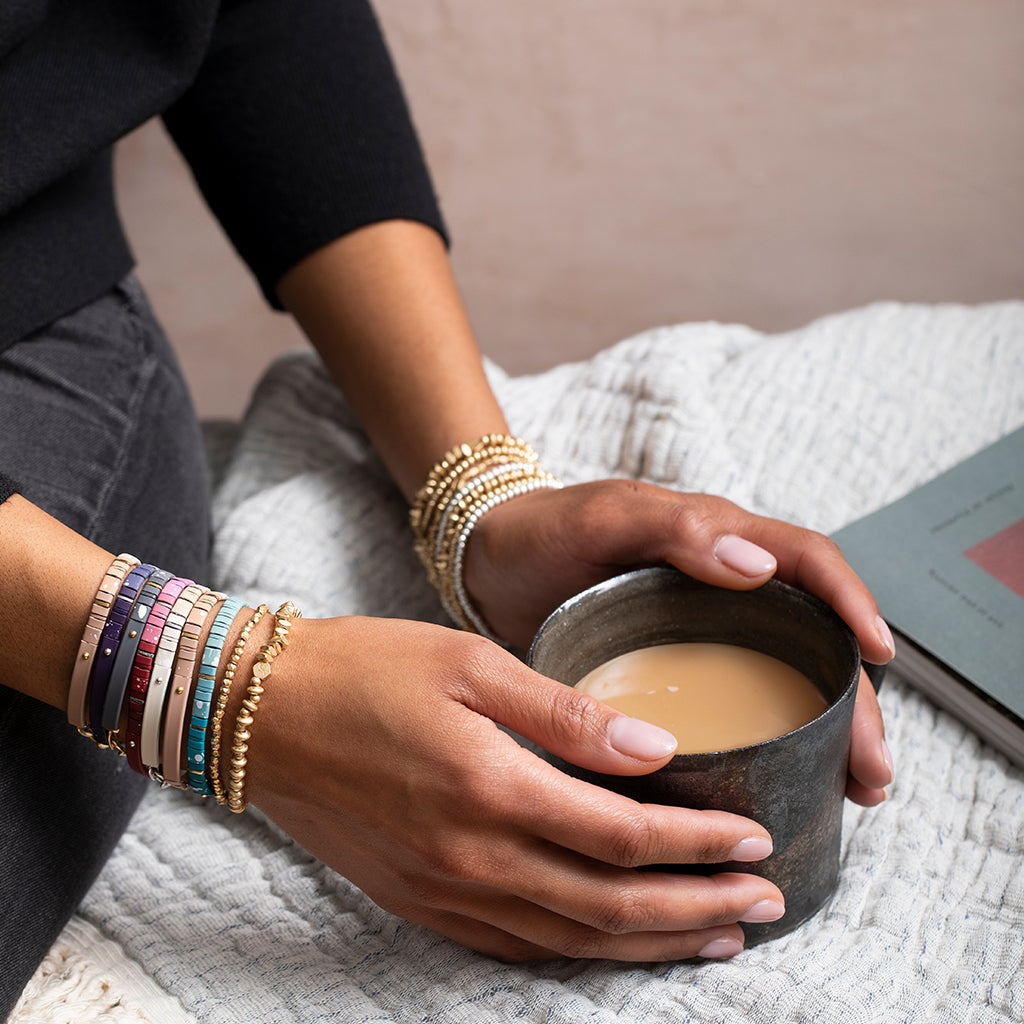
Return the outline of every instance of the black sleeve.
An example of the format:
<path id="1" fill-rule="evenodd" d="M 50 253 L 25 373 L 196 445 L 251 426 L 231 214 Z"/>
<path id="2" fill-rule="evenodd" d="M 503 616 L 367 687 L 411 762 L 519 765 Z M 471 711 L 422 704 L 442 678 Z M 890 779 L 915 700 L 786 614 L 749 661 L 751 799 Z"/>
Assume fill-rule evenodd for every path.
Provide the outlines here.
<path id="1" fill-rule="evenodd" d="M 9 497 L 15 493 L 19 493 L 21 489 L 19 484 L 11 478 L 0 472 L 0 504 L 7 501 Z"/>
<path id="2" fill-rule="evenodd" d="M 375 17 L 365 0 L 238 0 L 224 4 L 204 64 L 190 89 L 165 115 L 165 124 L 190 165 L 205 198 L 272 304 L 281 307 L 273 288 L 284 272 L 309 253 L 351 230 L 381 220 L 397 218 L 426 222 L 446 237 L 442 219 L 406 103 Z"/>

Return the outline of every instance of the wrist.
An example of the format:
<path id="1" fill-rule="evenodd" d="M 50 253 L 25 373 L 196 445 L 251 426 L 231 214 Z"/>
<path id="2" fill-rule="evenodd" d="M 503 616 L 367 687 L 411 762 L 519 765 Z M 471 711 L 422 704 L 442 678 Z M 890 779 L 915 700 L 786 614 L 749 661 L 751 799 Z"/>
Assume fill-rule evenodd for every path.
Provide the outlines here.
<path id="1" fill-rule="evenodd" d="M 541 468 L 537 454 L 525 441 L 505 435 L 487 435 L 472 444 L 462 444 L 451 450 L 433 468 L 414 499 L 409 516 L 415 539 L 415 548 L 447 612 L 463 628 L 497 639 L 470 599 L 463 576 L 463 565 L 468 544 L 477 524 L 495 508 L 515 498 L 539 489 L 560 488 L 562 483 Z"/>
<path id="2" fill-rule="evenodd" d="M 94 598 L 114 556 L 70 529 L 16 493 L 0 506 L 0 535 L 3 539 L 4 554 L 0 566 L 0 649 L 4 670 L 4 684 L 28 696 L 66 711 L 71 677 Z M 31 637 L 45 638 L 45 642 L 31 643 L 26 640 Z"/>

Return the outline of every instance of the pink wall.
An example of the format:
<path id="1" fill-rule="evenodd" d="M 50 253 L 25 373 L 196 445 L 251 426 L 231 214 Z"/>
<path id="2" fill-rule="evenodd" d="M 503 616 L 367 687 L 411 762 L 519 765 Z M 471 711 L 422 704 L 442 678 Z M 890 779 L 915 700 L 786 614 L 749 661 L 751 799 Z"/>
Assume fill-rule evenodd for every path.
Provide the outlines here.
<path id="1" fill-rule="evenodd" d="M 1024 295 L 1024 4 L 1019 0 L 827 0 L 801 3 L 758 0 L 580 0 L 377 0 L 453 232 L 456 269 L 484 349 L 511 371 L 524 372 L 583 356 L 647 327 L 686 320 L 731 320 L 770 330 L 798 325 L 817 315 L 880 299 L 971 302 Z M 194 215 L 180 174 L 145 128 L 121 156 L 126 212 L 159 305 L 168 290 L 177 298 L 161 310 L 184 347 L 204 332 L 242 329 L 246 348 L 259 338 L 255 360 L 296 338 L 277 318 L 267 319 L 243 273 L 236 292 L 210 282 L 224 258 L 212 233 L 207 257 L 196 256 L 193 228 L 188 259 L 175 263 L 173 236 Z M 154 167 L 174 182 L 157 186 L 150 175 Z"/>

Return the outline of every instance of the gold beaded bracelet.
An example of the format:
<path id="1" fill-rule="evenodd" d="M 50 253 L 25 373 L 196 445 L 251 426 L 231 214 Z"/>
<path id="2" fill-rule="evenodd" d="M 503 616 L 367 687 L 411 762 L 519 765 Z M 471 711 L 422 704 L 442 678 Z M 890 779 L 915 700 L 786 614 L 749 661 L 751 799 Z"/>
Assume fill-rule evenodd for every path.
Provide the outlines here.
<path id="1" fill-rule="evenodd" d="M 464 524 L 479 508 L 482 504 L 491 498 L 507 492 L 518 482 L 537 476 L 539 471 L 522 464 L 517 464 L 492 476 L 488 474 L 473 479 L 453 497 L 442 519 L 432 552 L 434 572 L 442 584 L 453 566 L 451 557 L 454 543 Z"/>
<path id="2" fill-rule="evenodd" d="M 535 463 L 514 462 L 499 464 L 471 476 L 466 484 L 452 494 L 445 507 L 437 519 L 434 529 L 434 544 L 432 554 L 435 571 L 438 571 L 442 551 L 448 538 L 458 529 L 458 521 L 465 518 L 471 504 L 478 500 L 481 494 L 496 492 L 513 480 L 535 475 L 539 468 Z"/>
<path id="3" fill-rule="evenodd" d="M 432 536 L 437 518 L 448 503 L 451 494 L 470 473 L 475 474 L 498 462 L 538 462 L 537 453 L 523 440 L 505 435 L 488 434 L 471 444 L 461 444 L 452 449 L 432 468 L 425 482 L 415 496 L 410 511 L 410 522 L 417 537 Z"/>
<path id="4" fill-rule="evenodd" d="M 448 614 L 463 628 L 497 639 L 473 607 L 462 580 L 463 554 L 471 532 L 481 517 L 502 502 L 536 489 L 562 487 L 560 481 L 542 469 L 536 451 L 522 439 L 491 433 L 470 444 L 462 444 L 450 450 L 433 468 L 415 497 L 409 515 L 415 538 L 415 549 Z"/>
<path id="5" fill-rule="evenodd" d="M 276 621 L 272 639 L 261 646 L 252 671 L 252 676 L 236 720 L 231 753 L 231 763 L 226 792 L 226 803 L 232 812 L 241 813 L 246 809 L 247 803 L 244 794 L 248 747 L 255 715 L 264 689 L 263 685 L 271 674 L 272 663 L 288 643 L 288 635 L 292 620 L 301 616 L 301 611 L 290 601 L 282 605 L 275 614 Z"/>
<path id="6" fill-rule="evenodd" d="M 558 489 L 562 483 L 549 474 L 538 471 L 530 474 L 514 474 L 503 480 L 495 487 L 487 487 L 475 492 L 465 503 L 464 513 L 448 532 L 438 562 L 441 578 L 439 593 L 444 606 L 454 620 L 465 629 L 474 631 L 495 640 L 498 639 L 473 605 L 465 588 L 463 576 L 463 563 L 465 548 L 471 533 L 480 519 L 495 507 L 515 497 L 542 488 Z"/>
<path id="7" fill-rule="evenodd" d="M 219 804 L 225 804 L 227 800 L 219 769 L 222 728 L 222 721 L 237 667 L 251 632 L 269 610 L 267 604 L 261 604 L 244 626 L 234 647 L 221 682 L 215 707 L 211 716 L 210 739 L 210 756 L 208 760 L 208 776 L 215 798 Z"/>

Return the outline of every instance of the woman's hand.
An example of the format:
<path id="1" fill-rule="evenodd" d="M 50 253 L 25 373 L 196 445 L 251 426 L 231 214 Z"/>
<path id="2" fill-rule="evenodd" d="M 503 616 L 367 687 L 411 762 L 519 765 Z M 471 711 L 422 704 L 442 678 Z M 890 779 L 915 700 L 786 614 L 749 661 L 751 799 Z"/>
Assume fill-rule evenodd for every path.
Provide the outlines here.
<path id="1" fill-rule="evenodd" d="M 724 499 L 702 494 L 685 494 L 634 481 L 611 480 L 525 494 L 492 510 L 477 524 L 467 547 L 465 569 L 466 588 L 485 620 L 501 638 L 524 648 L 546 616 L 565 599 L 610 576 L 644 566 L 668 563 L 705 582 L 732 589 L 752 589 L 774 576 L 818 596 L 832 606 L 854 631 L 866 662 L 887 663 L 894 653 L 891 636 L 871 595 L 846 562 L 836 544 L 823 535 L 781 521 L 751 514 Z M 868 807 L 885 799 L 884 787 L 892 781 L 892 764 L 873 687 L 862 673 L 855 709 L 847 796 Z"/>
<path id="2" fill-rule="evenodd" d="M 526 750 L 497 727 L 498 722 L 568 760 L 594 770 L 628 775 L 646 773 L 664 765 L 674 751 L 673 737 L 529 670 L 510 654 L 483 638 L 434 625 L 386 619 L 295 620 L 288 647 L 274 663 L 252 732 L 247 773 L 247 797 L 308 851 L 353 881 L 383 908 L 504 960 L 567 956 L 643 961 L 732 956 L 743 944 L 738 921 L 768 921 L 782 916 L 782 895 L 772 883 L 753 874 L 725 873 L 708 877 L 635 870 L 642 865 L 760 860 L 772 850 L 766 831 L 748 819 L 722 812 L 644 805 L 567 776 Z"/>

